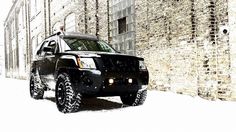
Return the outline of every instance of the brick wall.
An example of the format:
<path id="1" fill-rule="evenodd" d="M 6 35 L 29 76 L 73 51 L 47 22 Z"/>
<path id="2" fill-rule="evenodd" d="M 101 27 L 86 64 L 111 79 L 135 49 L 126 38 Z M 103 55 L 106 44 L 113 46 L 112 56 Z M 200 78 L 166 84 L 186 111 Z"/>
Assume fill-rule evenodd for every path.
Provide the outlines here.
<path id="1" fill-rule="evenodd" d="M 159 90 L 170 90 L 179 93 L 194 95 L 199 95 L 205 98 L 210 99 L 222 98 L 226 99 L 230 98 L 232 89 L 231 85 L 230 68 L 231 63 L 230 58 L 229 35 L 228 26 L 229 28 L 228 12 L 228 4 L 227 0 L 220 0 L 216 2 L 213 0 L 206 1 L 202 0 L 174 0 L 170 1 L 162 0 L 144 0 L 146 1 L 136 0 L 136 16 L 145 16 L 143 17 L 136 17 L 136 39 L 137 53 L 145 58 L 150 72 L 150 87 Z"/>

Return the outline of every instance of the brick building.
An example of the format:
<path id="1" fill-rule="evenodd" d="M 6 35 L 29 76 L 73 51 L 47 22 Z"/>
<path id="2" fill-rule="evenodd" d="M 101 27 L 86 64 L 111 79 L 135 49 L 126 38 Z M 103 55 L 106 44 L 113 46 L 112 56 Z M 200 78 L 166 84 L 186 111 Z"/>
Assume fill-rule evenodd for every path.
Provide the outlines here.
<path id="1" fill-rule="evenodd" d="M 28 0 L 17 0 L 13 5 L 5 22 L 5 48 L 6 76 L 11 77 L 26 77 L 33 51 L 38 44 L 46 37 L 58 30 L 60 26 L 64 26 L 65 31 L 76 31 L 96 35 L 102 39 L 108 41 L 119 51 L 129 54 L 135 54 L 144 57 L 150 72 L 150 88 L 161 90 L 170 90 L 178 93 L 189 94 L 193 96 L 199 95 L 208 99 L 216 99 L 218 98 L 230 100 L 234 100 L 236 96 L 236 47 L 234 34 L 236 34 L 236 2 L 227 0 L 123 0 Z"/>
<path id="2" fill-rule="evenodd" d="M 3 54 L 4 56 L 3 52 L 4 54 L 4 52 L 3 48 L 4 50 L 4 46 L 0 44 L 0 78 L 3 74 L 4 62 Z"/>

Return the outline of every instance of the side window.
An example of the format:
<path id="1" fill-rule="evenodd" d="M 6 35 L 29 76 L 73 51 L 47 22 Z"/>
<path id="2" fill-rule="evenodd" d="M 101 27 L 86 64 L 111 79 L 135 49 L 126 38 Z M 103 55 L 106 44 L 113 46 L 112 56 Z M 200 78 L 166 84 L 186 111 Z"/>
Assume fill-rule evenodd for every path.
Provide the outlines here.
<path id="1" fill-rule="evenodd" d="M 57 43 L 54 39 L 53 41 L 50 41 L 47 47 L 52 48 L 51 52 L 52 50 L 52 53 L 56 53 L 59 52 L 59 47 L 58 49 Z"/>
<path id="2" fill-rule="evenodd" d="M 66 40 L 60 39 L 62 51 L 70 51 L 71 49 L 65 41 Z"/>
<path id="3" fill-rule="evenodd" d="M 43 48 L 46 47 L 47 43 L 48 45 L 48 41 L 44 41 L 42 45 L 41 45 L 37 51 L 36 55 L 39 56 L 43 56 L 44 55 Z"/>
<path id="4" fill-rule="evenodd" d="M 52 55 L 59 52 L 59 48 L 57 42 L 54 40 L 50 40 L 52 41 L 44 41 L 43 44 L 39 47 L 39 51 L 38 49 L 36 55 L 40 57 L 42 57 L 46 55 Z"/>

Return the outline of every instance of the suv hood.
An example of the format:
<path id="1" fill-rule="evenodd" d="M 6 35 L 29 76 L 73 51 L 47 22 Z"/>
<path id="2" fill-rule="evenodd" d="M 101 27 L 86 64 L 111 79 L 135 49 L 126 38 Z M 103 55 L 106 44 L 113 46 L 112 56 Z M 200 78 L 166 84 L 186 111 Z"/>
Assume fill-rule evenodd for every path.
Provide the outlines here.
<path id="1" fill-rule="evenodd" d="M 142 58 L 130 55 L 119 53 L 115 53 L 103 52 L 89 51 L 67 51 L 64 53 L 76 55 L 83 57 L 95 57 L 110 56 L 114 56 L 127 57 L 131 57 L 141 60 L 144 58 Z"/>

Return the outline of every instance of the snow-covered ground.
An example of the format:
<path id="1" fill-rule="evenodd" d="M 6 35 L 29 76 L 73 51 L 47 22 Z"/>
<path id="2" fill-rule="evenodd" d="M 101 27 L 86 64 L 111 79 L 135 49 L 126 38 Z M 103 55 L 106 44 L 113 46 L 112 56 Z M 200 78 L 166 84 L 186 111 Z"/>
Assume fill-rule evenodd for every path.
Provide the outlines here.
<path id="1" fill-rule="evenodd" d="M 0 132 L 50 132 L 68 132 L 72 131 L 83 132 L 127 132 L 125 131 L 134 132 L 163 132 L 167 131 L 174 132 L 189 132 L 216 131 L 235 132 L 236 130 L 235 124 L 236 114 L 236 102 L 209 101 L 199 98 L 200 97 L 193 98 L 189 96 L 179 95 L 172 93 L 167 93 L 156 91 L 149 91 L 147 99 L 143 106 L 135 107 L 128 107 L 122 108 L 119 98 L 111 98 L 107 99 L 101 98 L 97 100 L 93 99 L 86 100 L 84 105 L 82 111 L 72 114 L 62 114 L 57 110 L 56 105 L 53 101 L 53 97 L 51 93 L 46 93 L 46 99 L 42 100 L 33 100 L 29 95 L 28 81 L 0 78 Z"/>

